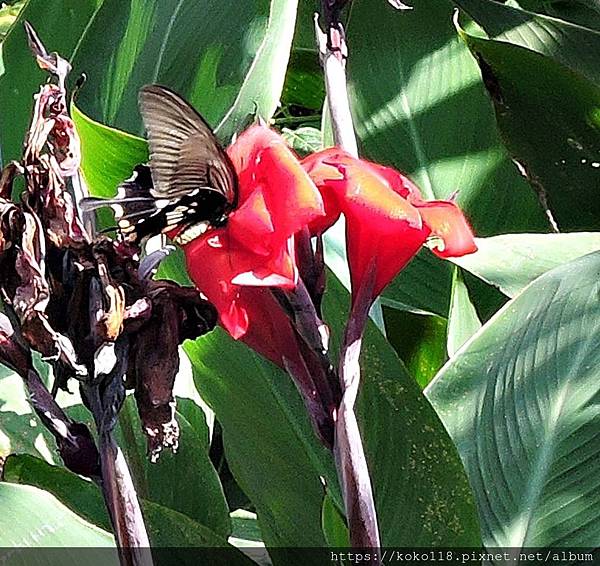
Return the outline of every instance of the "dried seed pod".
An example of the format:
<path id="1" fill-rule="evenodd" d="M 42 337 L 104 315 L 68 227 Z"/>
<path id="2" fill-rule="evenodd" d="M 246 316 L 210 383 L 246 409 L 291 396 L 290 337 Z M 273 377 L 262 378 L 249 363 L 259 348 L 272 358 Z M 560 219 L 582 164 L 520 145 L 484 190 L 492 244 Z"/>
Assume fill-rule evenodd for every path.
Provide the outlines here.
<path id="1" fill-rule="evenodd" d="M 148 281 L 146 292 L 152 304 L 152 313 L 149 320 L 131 337 L 130 370 L 135 376 L 135 395 L 143 428 L 148 440 L 148 450 L 154 462 L 163 448 L 169 448 L 175 451 L 178 446 L 179 429 L 175 417 L 175 401 L 173 395 L 173 388 L 176 375 L 179 369 L 179 353 L 178 346 L 186 339 L 192 339 L 202 335 L 214 328 L 217 321 L 217 310 L 207 301 L 201 298 L 197 291 L 165 281 Z"/>

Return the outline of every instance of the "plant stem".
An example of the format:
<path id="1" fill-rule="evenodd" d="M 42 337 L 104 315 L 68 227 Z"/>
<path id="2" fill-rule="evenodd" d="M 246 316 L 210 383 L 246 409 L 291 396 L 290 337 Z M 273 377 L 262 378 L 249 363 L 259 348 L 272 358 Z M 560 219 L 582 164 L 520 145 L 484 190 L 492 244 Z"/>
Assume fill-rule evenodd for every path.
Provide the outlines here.
<path id="1" fill-rule="evenodd" d="M 101 467 L 101 477 L 100 484 L 107 509 L 111 519 L 119 553 L 120 562 L 122 566 L 152 566 L 152 559 L 150 551 L 150 545 L 139 503 L 130 472 L 122 452 L 115 441 L 111 430 L 103 430 L 101 415 L 104 413 L 98 385 L 92 385 L 85 388 L 90 407 L 94 416 L 99 435 L 98 444 Z"/>
<path id="2" fill-rule="evenodd" d="M 373 287 L 373 277 L 362 285 L 355 296 L 340 351 L 339 376 L 343 393 L 337 416 L 335 451 L 336 463 L 341 480 L 351 543 L 352 547 L 363 547 L 378 548 L 380 544 L 377 519 L 371 482 L 361 437 L 354 409 L 360 383 L 361 370 L 359 361 L 364 331 L 367 323 Z M 374 560 L 371 564 L 379 564 L 379 560 Z"/>
<path id="3" fill-rule="evenodd" d="M 122 565 L 135 566 L 150 566 L 152 562 L 149 541 L 130 473 L 121 450 L 117 445 L 111 433 L 103 433 L 99 440 L 99 448 L 103 481 L 103 493 L 107 506 L 110 511 L 114 532 L 117 539 L 120 559 Z"/>
<path id="4" fill-rule="evenodd" d="M 341 481 L 351 546 L 357 548 L 368 547 L 377 549 L 380 545 L 377 518 L 369 473 L 359 428 L 354 409 L 360 383 L 360 366 L 359 361 L 363 336 L 372 300 L 374 270 L 370 270 L 372 277 L 364 283 L 360 289 L 354 290 L 353 303 L 340 352 L 339 375 L 342 397 L 336 417 L 334 451 L 338 475 Z M 318 16 L 315 17 L 315 30 L 324 71 L 328 105 L 335 144 L 352 155 L 358 158 L 358 148 L 350 110 L 345 65 L 348 54 L 344 30 L 339 18 L 340 12 L 348 0 L 322 0 L 322 12 L 325 18 L 326 32 L 322 31 L 318 24 Z M 376 565 L 380 563 L 375 553 L 370 563 Z"/>
<path id="5" fill-rule="evenodd" d="M 351 115 L 347 88 L 345 64 L 347 57 L 347 48 L 343 28 L 340 22 L 329 19 L 332 15 L 327 0 L 323 0 L 323 11 L 326 17 L 327 30 L 326 34 L 320 29 L 317 14 L 315 18 L 315 31 L 321 60 L 324 71 L 328 107 L 331 119 L 334 140 L 335 144 L 354 156 L 358 157 L 358 148 Z"/>

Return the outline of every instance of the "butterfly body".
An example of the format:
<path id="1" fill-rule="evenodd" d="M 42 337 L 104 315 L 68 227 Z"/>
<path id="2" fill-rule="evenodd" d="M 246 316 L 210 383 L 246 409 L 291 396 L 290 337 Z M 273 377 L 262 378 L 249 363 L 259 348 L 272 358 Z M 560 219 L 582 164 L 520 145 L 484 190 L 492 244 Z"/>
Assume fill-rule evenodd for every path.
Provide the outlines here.
<path id="1" fill-rule="evenodd" d="M 125 239 L 138 242 L 148 236 L 176 231 L 175 239 L 183 244 L 212 228 L 221 226 L 226 222 L 228 214 L 237 206 L 238 192 L 238 179 L 233 165 L 206 122 L 191 106 L 175 93 L 164 87 L 150 84 L 140 91 L 140 108 L 148 136 L 150 155 L 149 165 L 137 165 L 132 176 L 119 186 L 117 197 L 110 199 L 84 199 L 83 210 L 93 210 L 103 206 L 110 206 L 114 211 L 119 230 Z"/>

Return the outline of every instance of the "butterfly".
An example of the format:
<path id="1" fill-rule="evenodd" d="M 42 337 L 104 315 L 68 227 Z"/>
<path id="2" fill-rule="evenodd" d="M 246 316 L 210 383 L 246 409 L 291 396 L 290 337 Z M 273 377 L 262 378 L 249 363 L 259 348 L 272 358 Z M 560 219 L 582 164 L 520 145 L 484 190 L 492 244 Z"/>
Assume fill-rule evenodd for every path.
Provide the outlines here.
<path id="1" fill-rule="evenodd" d="M 207 123 L 195 109 L 176 93 L 160 85 L 149 85 L 142 88 L 139 95 L 140 112 L 147 132 L 150 154 L 149 166 L 141 164 L 134 167 L 133 175 L 119 186 L 116 197 L 111 199 L 87 198 L 82 200 L 82 210 L 91 211 L 109 205 L 114 212 L 119 231 L 127 241 L 139 242 L 146 237 L 168 232 L 180 227 L 175 238 L 176 243 L 187 243 L 212 228 L 224 225 L 230 212 L 236 208 L 238 199 L 238 179 L 234 166 Z"/>

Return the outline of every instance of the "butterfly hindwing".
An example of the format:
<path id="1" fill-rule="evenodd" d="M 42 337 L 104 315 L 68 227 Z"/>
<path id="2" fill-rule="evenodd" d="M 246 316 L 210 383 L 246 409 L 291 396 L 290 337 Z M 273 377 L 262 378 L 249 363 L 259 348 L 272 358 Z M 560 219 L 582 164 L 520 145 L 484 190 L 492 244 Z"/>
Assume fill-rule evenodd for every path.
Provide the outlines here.
<path id="1" fill-rule="evenodd" d="M 202 223 L 219 222 L 227 210 L 227 204 L 223 195 L 214 191 L 197 191 L 177 199 L 157 198 L 153 195 L 153 184 L 149 165 L 140 164 L 136 166 L 131 177 L 119 185 L 117 196 L 113 199 L 87 198 L 81 201 L 82 211 L 89 212 L 108 205 L 113 210 L 118 229 L 125 239 L 132 242 L 171 230 L 178 226 L 184 227 Z"/>

